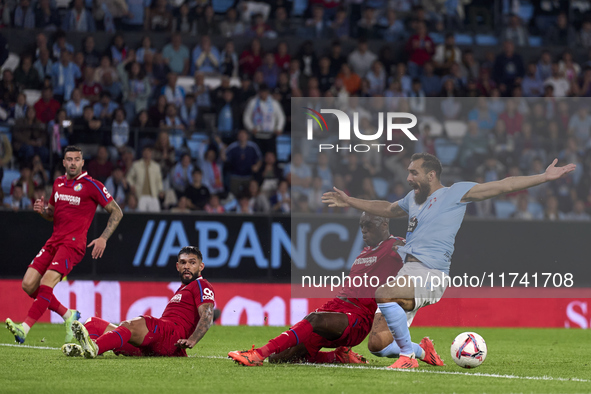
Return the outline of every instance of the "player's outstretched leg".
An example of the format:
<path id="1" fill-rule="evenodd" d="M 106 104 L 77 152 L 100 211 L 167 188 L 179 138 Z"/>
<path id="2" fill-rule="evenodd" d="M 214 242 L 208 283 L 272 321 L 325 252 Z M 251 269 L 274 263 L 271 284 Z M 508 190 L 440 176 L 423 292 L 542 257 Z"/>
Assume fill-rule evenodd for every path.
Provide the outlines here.
<path id="1" fill-rule="evenodd" d="M 69 343 L 65 343 L 61 348 L 63 354 L 69 357 L 82 357 L 83 355 L 83 350 L 81 346 L 77 344 Z"/>
<path id="2" fill-rule="evenodd" d="M 72 325 L 74 321 L 78 321 L 80 319 L 81 315 L 79 311 L 71 309 L 72 310 L 68 310 L 68 317 L 64 319 L 64 322 L 66 331 L 65 342 L 66 344 L 74 342 L 75 340 L 72 329 Z"/>
<path id="3" fill-rule="evenodd" d="M 72 324 L 72 330 L 75 337 L 79 343 L 82 349 L 82 353 L 85 358 L 95 358 L 99 354 L 99 350 L 95 342 L 91 339 L 89 334 L 83 324 L 78 321 L 74 321 Z"/>
<path id="4" fill-rule="evenodd" d="M 25 342 L 26 337 L 27 333 L 25 331 L 22 324 L 18 324 L 13 322 L 10 318 L 7 318 L 5 322 L 6 324 L 6 328 L 14 335 L 15 339 L 16 342 L 21 344 Z"/>
<path id="5" fill-rule="evenodd" d="M 368 362 L 362 355 L 355 352 L 350 347 L 342 346 L 337 348 L 333 351 L 323 352 L 319 351 L 316 355 L 307 357 L 306 361 L 310 363 L 322 363 L 355 364 L 367 364 Z"/>

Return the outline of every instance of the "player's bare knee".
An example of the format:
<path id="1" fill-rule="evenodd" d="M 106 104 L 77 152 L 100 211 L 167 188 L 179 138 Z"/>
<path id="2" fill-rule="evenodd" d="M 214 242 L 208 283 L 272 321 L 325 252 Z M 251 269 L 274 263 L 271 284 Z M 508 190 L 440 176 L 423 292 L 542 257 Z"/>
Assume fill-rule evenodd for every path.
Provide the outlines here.
<path id="1" fill-rule="evenodd" d="M 35 284 L 30 282 L 25 281 L 23 280 L 22 284 L 22 288 L 29 296 L 33 294 L 35 292 L 36 288 Z"/>
<path id="2" fill-rule="evenodd" d="M 313 312 L 309 314 L 304 318 L 306 319 L 311 325 L 315 329 L 319 321 L 319 317 L 317 313 Z"/>

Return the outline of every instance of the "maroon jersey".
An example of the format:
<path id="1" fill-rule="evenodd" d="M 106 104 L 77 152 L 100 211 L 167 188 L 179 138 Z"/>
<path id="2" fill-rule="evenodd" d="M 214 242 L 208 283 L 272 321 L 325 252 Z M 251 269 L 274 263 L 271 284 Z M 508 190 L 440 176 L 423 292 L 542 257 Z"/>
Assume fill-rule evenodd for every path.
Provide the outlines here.
<path id="1" fill-rule="evenodd" d="M 349 275 L 351 279 L 351 286 L 344 287 L 337 297 L 345 297 L 363 309 L 367 309 L 369 313 L 374 314 L 377 308 L 377 304 L 374 297 L 375 289 L 386 282 L 389 276 L 395 277 L 403 264 L 402 260 L 398 253 L 392 249 L 395 241 L 403 238 L 391 236 L 383 241 L 375 247 L 365 247 L 353 263 Z M 372 277 L 380 278 L 372 281 Z"/>
<path id="2" fill-rule="evenodd" d="M 208 281 L 199 276 L 198 278 L 187 285 L 181 286 L 170 300 L 163 313 L 161 319 L 166 319 L 174 322 L 184 328 L 185 332 L 185 338 L 188 338 L 194 331 L 200 319 L 198 308 L 205 303 L 215 303 L 213 287 Z"/>
<path id="3" fill-rule="evenodd" d="M 92 221 L 98 205 L 104 207 L 113 200 L 110 194 L 102 183 L 88 176 L 87 172 L 83 172 L 76 178 L 69 181 L 65 175 L 55 179 L 49 204 L 54 206 L 53 225 L 53 233 L 48 243 L 60 244 L 67 243 L 72 244 L 76 247 L 85 250 L 88 229 Z"/>

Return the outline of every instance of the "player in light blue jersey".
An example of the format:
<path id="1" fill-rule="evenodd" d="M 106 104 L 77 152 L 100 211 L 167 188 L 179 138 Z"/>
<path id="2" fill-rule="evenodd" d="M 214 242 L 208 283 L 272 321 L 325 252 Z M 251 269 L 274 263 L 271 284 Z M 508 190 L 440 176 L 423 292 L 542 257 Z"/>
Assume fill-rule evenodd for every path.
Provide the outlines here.
<path id="1" fill-rule="evenodd" d="M 444 279 L 439 287 L 428 279 L 437 276 L 443 278 L 448 275 L 454 248 L 455 237 L 463 219 L 467 203 L 489 199 L 504 194 L 526 189 L 547 182 L 555 180 L 575 170 L 576 166 L 572 164 L 556 168 L 556 158 L 543 174 L 528 176 L 509 177 L 502 180 L 479 184 L 471 182 L 460 182 L 446 188 L 439 182 L 442 169 L 441 163 L 435 156 L 425 153 L 416 153 L 411 158 L 407 180 L 412 189 L 404 198 L 396 202 L 364 200 L 350 197 L 337 188 L 324 194 L 323 201 L 331 207 L 352 207 L 379 216 L 393 218 L 409 215 L 406 244 L 397 248 L 405 264 L 398 274 L 396 279 L 377 289 L 375 297 L 383 317 L 375 316 L 369 347 L 374 355 L 389 357 L 400 356 L 390 368 L 418 368 L 408 328 L 419 308 L 438 302 L 442 296 L 448 281 Z"/>

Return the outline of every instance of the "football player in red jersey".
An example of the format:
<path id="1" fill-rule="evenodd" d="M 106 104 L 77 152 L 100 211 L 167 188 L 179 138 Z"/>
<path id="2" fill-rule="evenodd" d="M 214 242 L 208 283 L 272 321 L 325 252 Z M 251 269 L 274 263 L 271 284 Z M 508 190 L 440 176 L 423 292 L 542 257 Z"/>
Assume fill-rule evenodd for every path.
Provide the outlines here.
<path id="1" fill-rule="evenodd" d="M 372 326 L 377 306 L 373 293 L 378 284 L 362 288 L 344 287 L 336 298 L 331 300 L 261 348 L 244 351 L 233 351 L 227 355 L 244 366 L 260 366 L 267 357 L 273 362 L 298 361 L 303 360 L 314 363 L 366 363 L 362 356 L 352 351 L 351 347 L 359 344 L 366 338 Z M 389 219 L 365 213 L 361 215 L 360 223 L 363 239 L 367 246 L 356 259 L 349 273 L 351 283 L 355 283 L 354 277 L 376 277 L 380 279 L 380 284 L 385 283 L 389 276 L 394 276 L 402 266 L 402 260 L 393 247 L 405 241 L 401 238 L 393 237 L 389 231 Z M 319 352 L 322 347 L 337 349 L 329 352 Z"/>
<path id="2" fill-rule="evenodd" d="M 87 173 L 82 171 L 84 163 L 81 148 L 69 145 L 65 150 L 63 164 L 66 170 L 66 175 L 57 178 L 54 183 L 52 192 L 48 205 L 45 205 L 43 198 L 35 201 L 34 210 L 44 218 L 53 222 L 53 234 L 30 264 L 23 278 L 22 288 L 34 301 L 23 324 L 16 324 L 10 319 L 6 318 L 6 326 L 19 343 L 23 343 L 30 329 L 48 308 L 64 318 L 66 329 L 66 343 L 73 340 L 71 326 L 80 316 L 79 311 L 66 309 L 53 295 L 53 289 L 61 280 L 63 276 L 67 276 L 82 259 L 86 249 L 87 233 L 98 205 L 102 206 L 110 215 L 107 225 L 101 236 L 90 243 L 88 247 L 93 247 L 92 256 L 95 259 L 102 257 L 107 241 L 118 225 L 123 215 L 121 210 L 102 183 L 89 177 Z"/>
<path id="3" fill-rule="evenodd" d="M 144 315 L 121 323 L 118 327 L 100 318 L 92 317 L 83 325 L 77 321 L 73 323 L 73 332 L 80 344 L 64 344 L 61 351 L 68 356 L 83 356 L 87 358 L 93 358 L 111 349 L 117 354 L 132 356 L 158 356 L 181 357 L 186 356 L 185 349 L 194 347 L 203 337 L 213 322 L 214 310 L 214 292 L 210 283 L 201 276 L 204 265 L 201 252 L 194 246 L 186 246 L 179 251 L 176 267 L 181 279 L 182 285 L 171 299 L 160 318 Z"/>

